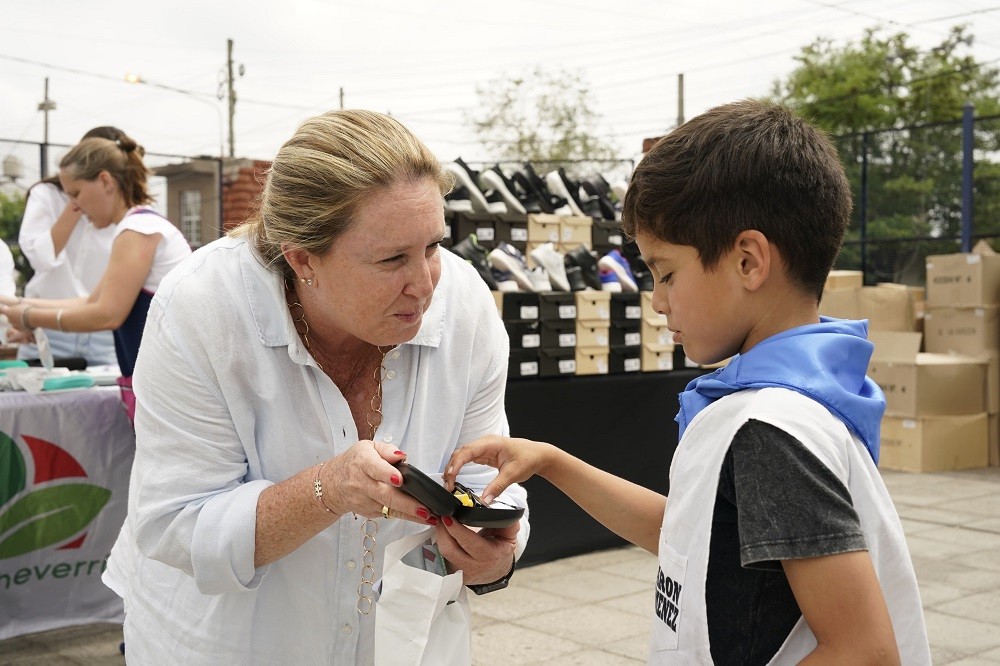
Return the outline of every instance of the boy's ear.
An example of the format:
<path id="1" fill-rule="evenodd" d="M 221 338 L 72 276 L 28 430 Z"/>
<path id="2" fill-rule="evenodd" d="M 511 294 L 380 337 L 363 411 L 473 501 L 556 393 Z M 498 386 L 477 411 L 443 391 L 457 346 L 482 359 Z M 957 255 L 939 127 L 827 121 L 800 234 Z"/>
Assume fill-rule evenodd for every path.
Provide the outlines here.
<path id="1" fill-rule="evenodd" d="M 769 241 L 763 234 L 756 230 L 747 230 L 738 235 L 735 246 L 736 257 L 739 262 L 739 274 L 744 287 L 750 291 L 756 291 L 768 280 L 774 257 Z"/>

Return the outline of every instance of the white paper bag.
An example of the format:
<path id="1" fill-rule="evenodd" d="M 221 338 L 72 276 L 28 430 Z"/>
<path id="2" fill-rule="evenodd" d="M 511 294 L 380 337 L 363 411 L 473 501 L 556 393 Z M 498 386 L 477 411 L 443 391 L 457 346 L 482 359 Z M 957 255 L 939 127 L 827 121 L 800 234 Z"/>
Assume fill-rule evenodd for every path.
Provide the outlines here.
<path id="1" fill-rule="evenodd" d="M 375 624 L 375 666 L 468 666 L 471 662 L 471 614 L 461 571 L 444 576 L 410 566 L 402 561 L 403 556 L 421 544 L 434 540 L 435 530 L 431 528 L 388 544 L 385 549 L 380 597 L 376 603 Z"/>

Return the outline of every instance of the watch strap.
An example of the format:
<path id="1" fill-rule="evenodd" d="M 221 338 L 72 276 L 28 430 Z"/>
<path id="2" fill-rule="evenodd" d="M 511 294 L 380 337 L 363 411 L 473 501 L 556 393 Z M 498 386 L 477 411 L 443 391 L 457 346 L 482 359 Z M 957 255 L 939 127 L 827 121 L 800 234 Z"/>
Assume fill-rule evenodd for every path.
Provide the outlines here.
<path id="1" fill-rule="evenodd" d="M 466 586 L 477 595 L 481 595 L 485 594 L 506 588 L 513 573 L 516 565 L 516 560 L 514 560 L 509 571 L 501 578 L 494 582 L 483 584 L 474 584 Z"/>

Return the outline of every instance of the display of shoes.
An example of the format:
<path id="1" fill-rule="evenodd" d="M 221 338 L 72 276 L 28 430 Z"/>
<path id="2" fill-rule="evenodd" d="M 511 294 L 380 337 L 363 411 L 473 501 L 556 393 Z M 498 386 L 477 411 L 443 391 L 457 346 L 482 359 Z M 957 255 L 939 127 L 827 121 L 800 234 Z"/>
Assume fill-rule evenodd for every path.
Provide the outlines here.
<path id="1" fill-rule="evenodd" d="M 528 268 L 526 259 L 520 251 L 505 241 L 500 241 L 495 249 L 489 253 L 488 260 L 493 267 L 509 273 L 520 288 L 529 291 L 534 291 L 534 286 L 528 274 Z"/>
<path id="2" fill-rule="evenodd" d="M 486 249 L 479 245 L 478 240 L 475 234 L 470 234 L 469 236 L 453 246 L 450 250 L 472 264 L 491 290 L 497 291 L 498 287 L 491 270 Z"/>
<path id="3" fill-rule="evenodd" d="M 608 197 L 611 193 L 611 186 L 601 173 L 594 173 L 581 181 L 580 186 L 587 195 L 592 196 L 601 196 Z"/>
<path id="4" fill-rule="evenodd" d="M 459 157 L 455 161 L 445 164 L 444 168 L 452 174 L 455 178 L 458 186 L 464 188 L 466 194 L 475 212 L 489 212 L 488 207 L 488 203 L 485 197 L 476 184 L 479 176 L 467 166 Z"/>
<path id="5" fill-rule="evenodd" d="M 536 264 L 545 269 L 553 290 L 560 291 L 570 291 L 570 286 L 566 276 L 566 272 L 563 255 L 556 250 L 553 243 L 549 242 L 541 245 L 532 250 L 529 254 Z"/>
<path id="6" fill-rule="evenodd" d="M 471 202 L 467 188 L 462 185 L 457 185 L 452 191 L 445 195 L 445 209 L 453 212 L 468 213 L 472 213 L 474 209 Z"/>
<path id="7" fill-rule="evenodd" d="M 530 162 L 523 163 L 523 171 L 529 186 L 540 198 L 545 212 L 559 214 L 574 214 L 571 212 L 563 213 L 559 210 L 565 207 L 569 211 L 567 200 L 563 197 L 552 192 L 548 187 L 544 179 L 538 176 Z"/>
<path id="8" fill-rule="evenodd" d="M 573 266 L 577 266 L 581 268 L 581 276 L 589 287 L 599 290 L 603 288 L 599 276 L 596 258 L 586 246 L 582 244 L 566 253 L 564 261 L 567 267 Z"/>
<path id="9" fill-rule="evenodd" d="M 599 279 L 601 283 L 601 290 L 614 293 L 618 293 L 622 291 L 622 287 L 617 275 L 613 270 L 601 268 L 599 271 Z"/>
<path id="10" fill-rule="evenodd" d="M 556 170 L 548 173 L 545 178 L 545 182 L 550 192 L 566 200 L 566 204 L 572 212 L 573 215 L 580 216 L 585 216 L 588 214 L 583 211 L 579 195 L 579 184 L 569 179 L 562 167 Z"/>
<path id="11" fill-rule="evenodd" d="M 536 266 L 529 271 L 528 275 L 532 285 L 532 290 L 536 292 L 543 292 L 552 291 L 552 287 L 547 273 L 544 268 L 540 266 Z"/>
<path id="12" fill-rule="evenodd" d="M 589 288 L 583 277 L 581 267 L 573 265 L 575 266 L 565 266 L 565 272 L 570 291 L 574 292 L 583 291 Z"/>
<path id="13" fill-rule="evenodd" d="M 499 195 L 506 205 L 509 212 L 524 214 L 528 212 L 523 204 L 518 198 L 515 193 L 516 187 L 512 181 L 510 181 L 497 164 L 479 174 L 479 185 L 488 190 L 491 190 Z"/>
<path id="14" fill-rule="evenodd" d="M 614 272 L 620 283 L 622 291 L 629 292 L 637 292 L 638 288 L 628 260 L 622 254 L 617 248 L 610 252 L 598 260 L 598 267 Z"/>

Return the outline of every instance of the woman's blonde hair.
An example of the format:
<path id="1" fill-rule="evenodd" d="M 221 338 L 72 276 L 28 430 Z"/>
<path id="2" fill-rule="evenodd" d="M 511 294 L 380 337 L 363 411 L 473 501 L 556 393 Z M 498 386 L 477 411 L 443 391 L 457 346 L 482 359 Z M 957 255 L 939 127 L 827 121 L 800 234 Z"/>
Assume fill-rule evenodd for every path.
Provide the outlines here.
<path id="1" fill-rule="evenodd" d="M 306 120 L 279 150 L 268 172 L 255 214 L 242 225 L 228 233 L 233 236 L 246 235 L 265 264 L 288 278 L 295 278 L 282 253 L 281 244 L 288 243 L 316 255 L 324 254 L 342 234 L 350 228 L 360 207 L 378 191 L 399 182 L 409 182 L 429 178 L 437 184 L 443 195 L 452 187 L 452 181 L 428 148 L 400 123 L 389 116 L 367 110 L 337 110 Z"/>
<path id="2" fill-rule="evenodd" d="M 149 172 L 143 162 L 144 149 L 122 132 L 116 140 L 93 136 L 82 140 L 61 159 L 59 166 L 75 179 L 91 181 L 97 179 L 101 171 L 107 171 L 117 182 L 128 207 L 150 203 L 154 200 L 147 192 L 147 180 Z"/>

